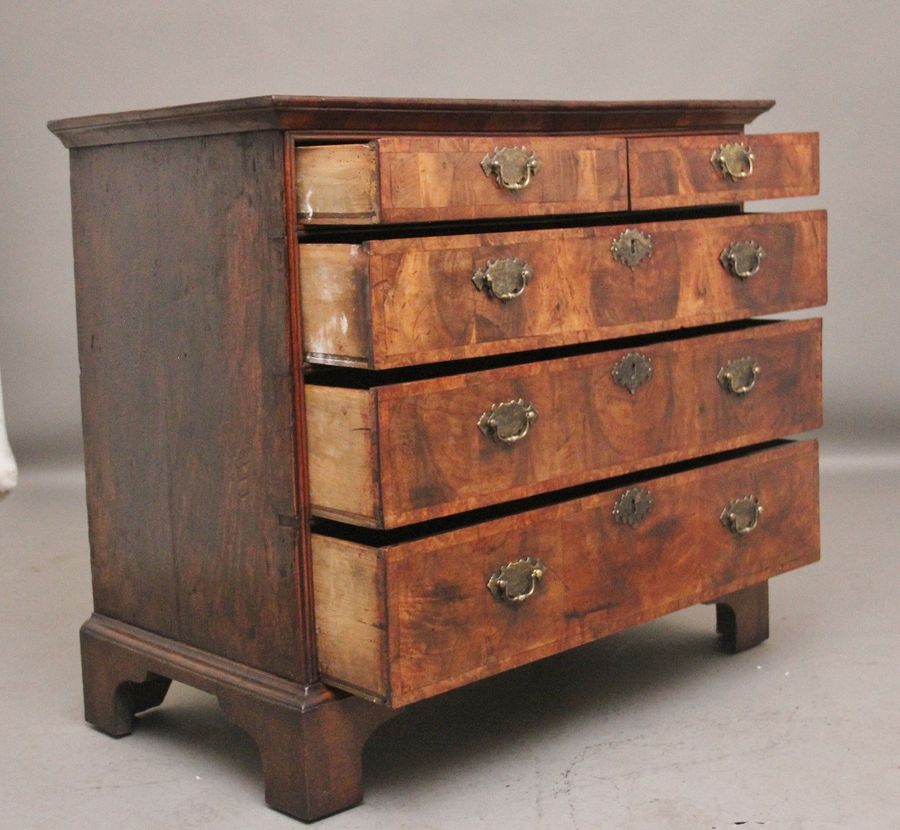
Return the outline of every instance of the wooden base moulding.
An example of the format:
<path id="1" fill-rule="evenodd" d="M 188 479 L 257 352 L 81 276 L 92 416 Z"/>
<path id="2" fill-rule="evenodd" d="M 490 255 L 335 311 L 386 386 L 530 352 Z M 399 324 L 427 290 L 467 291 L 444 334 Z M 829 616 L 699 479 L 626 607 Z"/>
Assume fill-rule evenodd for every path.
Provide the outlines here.
<path id="1" fill-rule="evenodd" d="M 274 809 L 309 823 L 362 802 L 362 751 L 367 740 L 380 725 L 401 711 L 332 690 L 320 684 L 303 686 L 94 613 L 81 628 L 81 645 L 85 719 L 99 730 L 117 739 L 132 734 L 136 715 L 162 704 L 173 679 L 216 696 L 226 717 L 249 734 L 258 747 L 263 771 L 266 803 Z M 751 647 L 768 638 L 768 582 L 762 582 L 716 600 L 717 628 L 726 651 L 737 652 Z"/>

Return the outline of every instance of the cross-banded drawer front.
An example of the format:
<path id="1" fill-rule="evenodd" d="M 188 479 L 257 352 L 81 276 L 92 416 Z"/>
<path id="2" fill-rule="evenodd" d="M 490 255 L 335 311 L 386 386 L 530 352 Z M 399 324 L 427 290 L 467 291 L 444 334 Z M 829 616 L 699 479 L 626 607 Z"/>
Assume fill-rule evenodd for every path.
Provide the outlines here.
<path id="1" fill-rule="evenodd" d="M 561 345 L 718 322 L 824 304 L 826 297 L 826 219 L 824 211 L 798 213 L 742 215 L 680 221 L 632 223 L 623 225 L 374 240 L 366 243 L 299 245 L 304 352 L 308 362 L 380 369 Z"/>
<path id="2" fill-rule="evenodd" d="M 631 210 L 643 210 L 741 202 L 753 200 L 817 194 L 819 189 L 818 133 L 786 133 L 769 135 L 667 136 L 628 139 L 628 149 Z"/>
<path id="3" fill-rule="evenodd" d="M 620 211 L 628 208 L 626 139 L 606 136 L 574 136 L 420 137 L 385 137 L 363 144 L 299 146 L 295 158 L 297 207 L 300 221 L 309 225 L 399 223 L 483 218 Z"/>
<path id="4" fill-rule="evenodd" d="M 394 527 L 506 501 L 627 472 L 817 428 L 821 418 L 821 329 L 819 320 L 750 325 L 730 331 L 444 377 L 365 389 L 349 389 L 310 385 L 306 390 L 311 502 L 314 514 L 368 526 Z"/>
<path id="5" fill-rule="evenodd" d="M 312 548 L 320 669 L 328 681 L 398 707 L 699 602 L 708 601 L 818 559 L 817 446 L 810 442 L 784 445 L 680 473 L 615 487 L 599 494 L 409 542 L 379 548 L 314 534 Z"/>

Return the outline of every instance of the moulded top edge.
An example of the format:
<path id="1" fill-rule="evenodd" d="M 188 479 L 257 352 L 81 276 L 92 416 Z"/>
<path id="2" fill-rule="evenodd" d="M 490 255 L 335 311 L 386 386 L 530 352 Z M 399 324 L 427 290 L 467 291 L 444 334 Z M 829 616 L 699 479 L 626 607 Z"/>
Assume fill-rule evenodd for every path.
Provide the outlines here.
<path id="1" fill-rule="evenodd" d="M 355 137 L 386 134 L 539 133 L 738 131 L 775 104 L 773 100 L 685 100 L 618 102 L 324 97 L 275 95 L 70 118 L 50 121 L 47 126 L 68 148 L 262 130 L 294 131 L 314 136 Z"/>

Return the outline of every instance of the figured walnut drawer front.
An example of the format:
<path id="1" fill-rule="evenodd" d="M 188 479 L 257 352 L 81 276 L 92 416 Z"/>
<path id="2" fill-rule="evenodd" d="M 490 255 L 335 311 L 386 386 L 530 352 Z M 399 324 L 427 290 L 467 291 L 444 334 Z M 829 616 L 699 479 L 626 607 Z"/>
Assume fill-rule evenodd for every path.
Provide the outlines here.
<path id="1" fill-rule="evenodd" d="M 806 431 L 821 425 L 821 323 L 817 319 L 745 326 L 736 330 L 469 373 L 363 389 L 308 385 L 306 403 L 311 503 L 313 514 L 367 526 L 390 528 L 683 459 Z"/>
<path id="2" fill-rule="evenodd" d="M 398 707 L 600 637 L 693 604 L 717 598 L 819 558 L 817 448 L 814 441 L 781 446 L 548 507 L 413 541 L 377 548 L 314 534 L 312 547 L 317 639 L 321 673 L 329 682 Z M 488 580 L 511 562 L 519 584 L 489 591 Z"/>
<path id="3" fill-rule="evenodd" d="M 295 157 L 297 209 L 300 221 L 307 224 L 358 224 L 399 223 L 511 216 L 619 211 L 628 209 L 626 139 L 606 136 L 508 137 L 475 137 L 389 137 L 363 144 L 299 146 Z"/>
<path id="4" fill-rule="evenodd" d="M 631 210 L 644 210 L 696 205 L 707 205 L 817 194 L 819 189 L 818 133 L 789 133 L 768 135 L 724 135 L 651 137 L 628 139 L 628 150 Z M 752 173 L 745 156 L 733 145 L 741 145 L 752 153 Z M 732 154 L 724 162 L 713 157 L 722 149 L 728 153 Z M 725 171 L 726 166 L 737 178 Z"/>
<path id="5" fill-rule="evenodd" d="M 362 244 L 300 244 L 299 249 L 304 358 L 311 363 L 358 366 L 379 369 L 605 339 L 674 328 L 707 324 L 824 304 L 826 297 L 826 212 L 748 215 L 612 226 L 377 240 Z M 650 241 L 640 260 L 628 259 L 629 251 L 643 239 Z M 738 263 L 728 257 L 735 247 L 749 257 Z"/>

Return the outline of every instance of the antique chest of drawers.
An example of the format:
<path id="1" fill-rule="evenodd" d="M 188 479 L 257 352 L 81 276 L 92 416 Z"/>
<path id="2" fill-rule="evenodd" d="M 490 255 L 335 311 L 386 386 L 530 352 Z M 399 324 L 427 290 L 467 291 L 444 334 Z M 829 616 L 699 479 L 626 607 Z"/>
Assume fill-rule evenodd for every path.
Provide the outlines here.
<path id="1" fill-rule="evenodd" d="M 112 736 L 129 734 L 136 714 L 161 703 L 172 679 L 209 691 L 259 745 L 270 805 L 307 821 L 352 805 L 361 798 L 361 747 L 380 722 L 408 704 L 697 603 L 716 603 L 718 632 L 731 652 L 768 637 L 768 578 L 819 558 L 816 442 L 784 440 L 821 423 L 821 325 L 817 319 L 779 321 L 754 317 L 825 304 L 826 220 L 824 212 L 747 213 L 744 202 L 818 192 L 818 146 L 816 134 L 745 135 L 744 126 L 773 102 L 580 103 L 333 99 L 269 97 L 51 122 L 71 154 L 77 312 L 95 612 L 81 630 L 86 719 Z"/>

